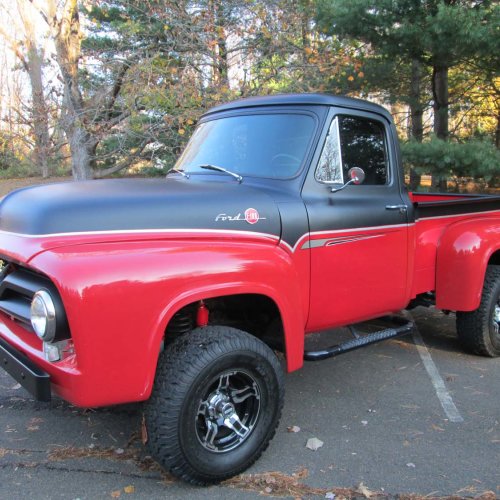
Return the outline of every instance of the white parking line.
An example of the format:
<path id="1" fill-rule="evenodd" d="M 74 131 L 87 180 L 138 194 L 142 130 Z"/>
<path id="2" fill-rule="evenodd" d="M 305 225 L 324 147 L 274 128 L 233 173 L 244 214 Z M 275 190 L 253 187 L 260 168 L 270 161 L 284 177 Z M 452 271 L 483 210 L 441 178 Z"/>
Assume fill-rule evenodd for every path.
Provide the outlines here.
<path id="1" fill-rule="evenodd" d="M 435 364 L 416 326 L 413 335 L 413 340 L 424 365 L 434 387 L 437 396 L 448 419 L 452 422 L 462 422 L 464 421 L 457 409 Z"/>

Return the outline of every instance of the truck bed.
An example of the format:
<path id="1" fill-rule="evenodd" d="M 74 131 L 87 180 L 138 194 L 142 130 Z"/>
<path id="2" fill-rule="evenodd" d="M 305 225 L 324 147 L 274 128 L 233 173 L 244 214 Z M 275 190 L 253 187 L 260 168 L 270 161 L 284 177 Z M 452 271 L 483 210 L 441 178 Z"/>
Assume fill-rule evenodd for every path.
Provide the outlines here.
<path id="1" fill-rule="evenodd" d="M 421 193 L 409 192 L 409 196 L 416 209 L 416 218 L 432 216 L 446 215 L 453 212 L 460 213 L 474 213 L 478 211 L 500 210 L 500 195 L 478 194 L 431 193 Z"/>
<path id="2" fill-rule="evenodd" d="M 464 194 L 424 193 L 408 193 L 415 208 L 415 219 L 414 244 L 416 249 L 415 253 L 414 278 L 412 286 L 412 296 L 435 290 L 436 272 L 436 253 L 440 239 L 447 227 L 456 222 L 467 219 L 475 218 L 498 218 L 500 228 L 500 196 L 492 195 Z"/>

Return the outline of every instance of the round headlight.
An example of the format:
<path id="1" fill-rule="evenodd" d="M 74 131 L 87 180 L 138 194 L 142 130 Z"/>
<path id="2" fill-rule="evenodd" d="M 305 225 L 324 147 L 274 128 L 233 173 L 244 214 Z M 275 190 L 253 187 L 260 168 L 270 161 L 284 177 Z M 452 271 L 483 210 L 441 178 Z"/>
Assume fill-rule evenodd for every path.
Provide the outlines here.
<path id="1" fill-rule="evenodd" d="M 37 336 L 42 340 L 46 342 L 51 342 L 55 337 L 56 327 L 55 308 L 54 303 L 49 293 L 44 290 L 39 290 L 34 295 L 31 304 L 31 324 Z"/>

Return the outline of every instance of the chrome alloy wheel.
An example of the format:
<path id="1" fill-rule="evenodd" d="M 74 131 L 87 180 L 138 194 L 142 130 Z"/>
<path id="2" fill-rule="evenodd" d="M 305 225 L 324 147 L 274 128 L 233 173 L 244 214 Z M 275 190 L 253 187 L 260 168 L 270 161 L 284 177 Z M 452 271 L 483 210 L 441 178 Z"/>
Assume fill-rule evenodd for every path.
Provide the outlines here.
<path id="1" fill-rule="evenodd" d="M 500 333 L 500 298 L 499 298 L 493 309 L 493 318 L 492 316 L 493 326 L 494 331 L 498 336 Z"/>
<path id="2" fill-rule="evenodd" d="M 204 448 L 212 452 L 223 453 L 234 449 L 241 445 L 251 434 L 259 416 L 261 403 L 260 390 L 256 380 L 246 371 L 238 370 L 224 372 L 216 377 L 209 385 L 204 397 L 200 402 L 196 417 L 195 428 L 198 439 Z"/>

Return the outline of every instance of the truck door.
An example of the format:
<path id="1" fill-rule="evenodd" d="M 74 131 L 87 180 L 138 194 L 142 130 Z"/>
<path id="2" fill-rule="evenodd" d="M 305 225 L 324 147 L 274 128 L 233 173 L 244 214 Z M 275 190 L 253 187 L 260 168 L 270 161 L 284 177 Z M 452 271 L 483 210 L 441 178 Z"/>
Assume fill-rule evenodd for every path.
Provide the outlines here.
<path id="1" fill-rule="evenodd" d="M 401 194 L 402 175 L 399 170 L 398 150 L 394 147 L 395 132 L 386 118 L 375 113 L 332 110 L 326 134 L 306 179 L 302 193 L 308 214 L 310 227 L 310 236 L 299 243 L 297 251 L 309 251 L 311 262 L 311 286 L 309 315 L 307 332 L 360 321 L 401 309 L 407 305 L 408 245 L 408 208 Z M 361 167 L 367 176 L 361 185 L 350 185 L 339 191 L 333 192 L 349 180 L 348 172 L 353 167 Z"/>

